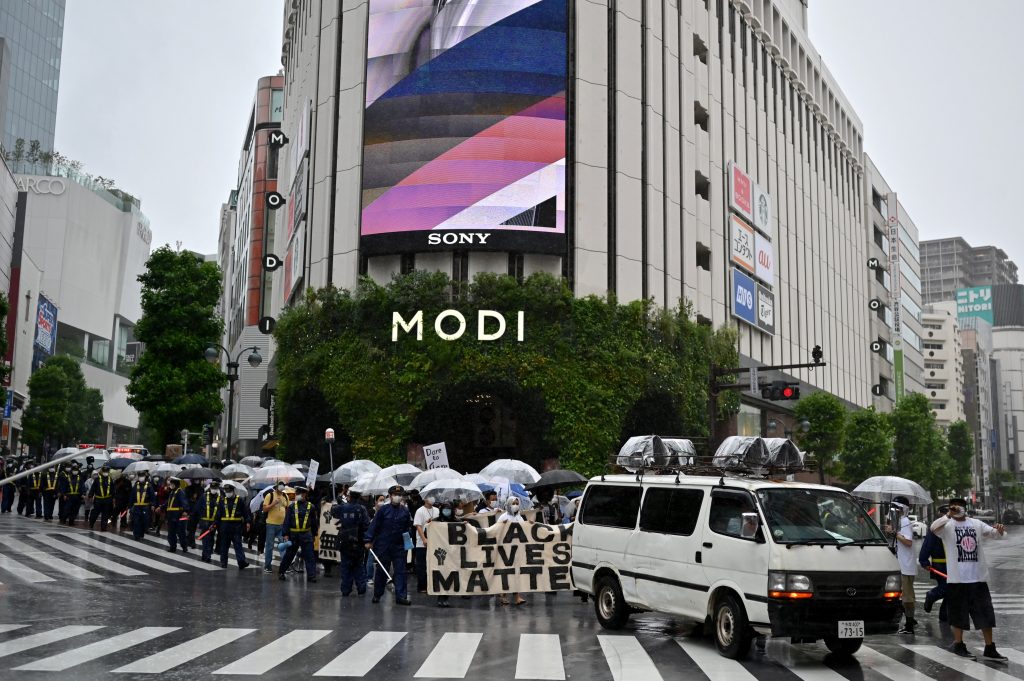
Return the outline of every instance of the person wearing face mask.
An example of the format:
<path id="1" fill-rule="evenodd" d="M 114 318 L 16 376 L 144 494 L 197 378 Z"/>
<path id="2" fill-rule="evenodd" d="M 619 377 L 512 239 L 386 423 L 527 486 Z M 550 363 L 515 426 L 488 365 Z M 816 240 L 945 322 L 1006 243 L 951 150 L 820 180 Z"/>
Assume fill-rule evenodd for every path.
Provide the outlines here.
<path id="1" fill-rule="evenodd" d="M 279 580 L 285 580 L 287 571 L 295 557 L 300 551 L 304 562 L 308 582 L 313 583 L 317 582 L 315 560 L 313 546 L 313 537 L 318 533 L 319 523 L 319 512 L 308 500 L 309 490 L 303 486 L 295 486 L 295 502 L 287 508 L 283 521 L 284 541 L 290 543 L 280 563 L 278 574 Z"/>
<path id="2" fill-rule="evenodd" d="M 363 539 L 369 525 L 369 517 L 366 509 L 360 502 L 359 492 L 347 491 L 348 500 L 340 504 L 335 504 L 331 510 L 332 517 L 336 518 L 339 530 L 338 543 L 340 570 L 340 589 L 342 597 L 350 596 L 354 580 L 358 595 L 365 595 L 367 586 L 367 573 L 365 569 Z"/>
<path id="3" fill-rule="evenodd" d="M 482 500 L 477 504 L 476 511 L 478 513 L 485 513 L 499 510 L 500 508 L 497 492 L 493 490 L 489 490 L 484 493 Z"/>
<path id="4" fill-rule="evenodd" d="M 445 502 L 440 505 L 438 517 L 432 522 L 450 523 L 448 522 L 457 522 L 455 504 L 449 502 Z M 445 595 L 437 595 L 437 607 L 446 608 L 450 607 L 449 597 Z M 461 511 L 461 508 L 457 510 Z"/>
<path id="5" fill-rule="evenodd" d="M 368 505 L 368 516 L 371 521 L 378 510 L 384 507 L 387 503 L 387 495 L 379 495 L 371 499 Z M 368 586 L 372 586 L 376 563 L 369 551 L 364 551 L 365 555 L 365 573 L 367 577 L 367 582 Z"/>
<path id="6" fill-rule="evenodd" d="M 206 563 L 211 563 L 215 543 L 216 531 L 215 524 L 221 490 L 219 480 L 212 480 L 208 489 L 198 498 L 193 514 L 198 520 L 198 529 L 200 534 L 202 550 L 201 560 Z"/>
<path id="7" fill-rule="evenodd" d="M 177 551 L 177 545 L 180 544 L 183 553 L 187 553 L 188 549 L 187 542 L 187 520 L 182 520 L 183 514 L 187 515 L 190 508 L 189 502 L 182 481 L 176 477 L 171 477 L 168 482 L 169 486 L 165 512 L 168 528 L 167 534 L 168 550 L 173 553 Z"/>
<path id="8" fill-rule="evenodd" d="M 222 568 L 226 568 L 228 563 L 228 555 L 230 546 L 234 546 L 235 556 L 240 570 L 247 568 L 249 564 L 246 560 L 242 540 L 242 533 L 251 526 L 251 515 L 247 503 L 237 495 L 234 487 L 227 487 L 218 502 L 216 518 L 216 523 L 220 537 L 220 563 Z"/>
<path id="9" fill-rule="evenodd" d="M 94 529 L 97 518 L 100 518 L 100 531 L 105 532 L 107 528 L 107 524 L 113 512 L 113 482 L 110 476 L 110 469 L 108 464 L 104 463 L 100 469 L 100 473 L 90 489 L 90 495 L 93 499 L 92 508 L 88 518 L 88 525 L 90 530 Z"/>
<path id="10" fill-rule="evenodd" d="M 405 559 L 405 535 L 412 530 L 413 522 L 408 509 L 403 503 L 404 489 L 399 484 L 389 488 L 389 503 L 377 510 L 364 536 L 365 547 L 376 555 L 377 564 L 374 585 L 373 603 L 378 603 L 385 590 L 388 577 L 386 571 L 390 571 L 395 587 L 395 602 L 399 605 L 411 605 L 406 586 Z"/>
<path id="11" fill-rule="evenodd" d="M 905 617 L 904 626 L 897 632 L 901 634 L 913 634 L 917 623 L 915 616 L 915 594 L 913 586 L 917 571 L 917 562 L 915 553 L 913 549 L 913 533 L 909 513 L 910 509 L 909 500 L 904 496 L 896 496 L 892 502 L 892 506 L 895 510 L 896 519 L 894 524 L 898 522 L 898 529 L 890 527 L 890 532 L 895 531 L 896 551 L 902 575 L 902 600 Z"/>
<path id="12" fill-rule="evenodd" d="M 142 540 L 151 521 L 150 517 L 155 499 L 155 495 L 148 479 L 148 473 L 144 470 L 139 473 L 138 478 L 132 488 L 130 498 L 131 505 L 130 512 L 130 520 L 134 539 L 138 542 Z"/>
<path id="13" fill-rule="evenodd" d="M 62 500 L 61 511 L 62 515 L 60 519 L 62 524 L 73 525 L 77 519 L 82 501 L 83 489 L 85 480 L 77 461 L 73 461 L 71 465 L 71 471 L 64 479 L 60 488 Z"/>
<path id="14" fill-rule="evenodd" d="M 285 516 L 289 503 L 288 497 L 285 493 L 285 486 L 284 482 L 278 482 L 273 490 L 264 495 L 262 509 L 266 519 L 264 562 L 264 572 L 269 573 L 273 572 L 271 565 L 275 544 L 285 533 L 284 526 Z"/>
<path id="15" fill-rule="evenodd" d="M 433 498 L 428 497 L 422 499 L 422 504 L 414 513 L 414 526 L 416 537 L 414 552 L 417 581 L 417 593 L 427 593 L 427 547 L 426 530 L 429 523 L 438 517 L 439 510 L 433 505 Z"/>
<path id="16" fill-rule="evenodd" d="M 521 523 L 526 522 L 521 513 L 522 501 L 514 495 L 510 495 L 506 500 L 505 511 L 498 519 L 498 523 L 505 522 L 510 522 Z M 516 606 L 524 605 L 527 601 L 517 592 L 512 594 Z M 504 606 L 509 604 L 508 597 L 504 594 L 498 595 L 498 604 Z"/>

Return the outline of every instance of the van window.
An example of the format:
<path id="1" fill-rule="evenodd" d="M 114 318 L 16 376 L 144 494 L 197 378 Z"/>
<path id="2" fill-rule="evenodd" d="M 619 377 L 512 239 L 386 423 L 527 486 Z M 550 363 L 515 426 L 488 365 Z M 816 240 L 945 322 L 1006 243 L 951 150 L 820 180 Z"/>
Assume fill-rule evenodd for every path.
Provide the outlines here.
<path id="1" fill-rule="evenodd" d="M 641 489 L 637 486 L 593 485 L 587 489 L 583 502 L 580 521 L 584 524 L 633 529 L 636 525 L 637 516 L 640 505 Z"/>
<path id="2" fill-rule="evenodd" d="M 748 494 L 742 493 L 728 493 L 714 492 L 712 496 L 708 523 L 711 530 L 719 534 L 737 537 L 741 537 L 742 519 L 742 513 L 755 512 L 752 500 Z"/>
<path id="3" fill-rule="evenodd" d="M 688 536 L 693 533 L 698 520 L 704 494 L 702 490 L 669 488 L 649 488 L 644 498 L 640 521 L 640 529 L 644 531 Z"/>

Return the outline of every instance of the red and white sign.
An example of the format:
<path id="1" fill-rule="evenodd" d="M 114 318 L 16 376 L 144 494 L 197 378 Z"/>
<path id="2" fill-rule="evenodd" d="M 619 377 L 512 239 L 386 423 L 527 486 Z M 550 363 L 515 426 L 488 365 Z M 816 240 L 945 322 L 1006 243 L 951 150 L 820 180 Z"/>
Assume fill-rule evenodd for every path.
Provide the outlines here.
<path id="1" fill-rule="evenodd" d="M 754 272 L 756 259 L 755 242 L 755 234 L 752 228 L 736 216 L 731 216 L 730 245 L 731 261 L 735 264 L 750 272 Z"/>
<path id="2" fill-rule="evenodd" d="M 748 176 L 736 163 L 731 162 L 728 169 L 729 175 L 729 207 L 753 224 L 753 184 Z"/>
<path id="3" fill-rule="evenodd" d="M 759 233 L 755 234 L 755 258 L 756 262 L 754 272 L 756 277 L 767 285 L 774 286 L 775 268 L 775 256 L 773 244 L 769 238 Z"/>

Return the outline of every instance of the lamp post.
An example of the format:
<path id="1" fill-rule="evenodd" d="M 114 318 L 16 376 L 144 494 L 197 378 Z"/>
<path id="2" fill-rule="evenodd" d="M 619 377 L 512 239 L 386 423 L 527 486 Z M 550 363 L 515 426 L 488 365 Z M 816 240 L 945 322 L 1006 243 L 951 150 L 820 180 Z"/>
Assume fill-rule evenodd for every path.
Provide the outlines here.
<path id="1" fill-rule="evenodd" d="M 228 350 L 221 345 L 215 344 L 207 348 L 204 355 L 210 363 L 219 364 L 220 351 L 223 351 L 228 360 L 227 365 L 227 376 L 229 383 L 228 423 L 225 456 L 231 457 L 232 432 L 233 422 L 233 407 L 235 384 L 239 377 L 239 361 L 243 353 L 250 351 L 247 361 L 251 367 L 255 368 L 260 366 L 262 362 L 262 357 L 257 346 L 242 348 L 232 361 Z"/>
<path id="2" fill-rule="evenodd" d="M 331 480 L 332 498 L 333 502 L 336 504 L 337 500 L 336 493 L 336 486 L 333 475 L 334 474 L 333 457 L 333 444 L 335 440 L 335 431 L 331 428 L 327 428 L 325 432 L 325 440 L 328 446 L 329 452 L 329 460 Z"/>

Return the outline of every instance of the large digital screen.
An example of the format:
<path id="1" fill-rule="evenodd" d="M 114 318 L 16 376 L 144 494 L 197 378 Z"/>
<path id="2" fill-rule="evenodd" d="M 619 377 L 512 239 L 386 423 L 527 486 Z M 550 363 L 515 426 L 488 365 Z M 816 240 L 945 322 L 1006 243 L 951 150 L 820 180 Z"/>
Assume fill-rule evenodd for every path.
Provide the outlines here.
<path id="1" fill-rule="evenodd" d="M 454 250 L 497 250 L 563 254 L 565 250 L 567 37 L 567 0 L 370 0 L 364 133 L 361 227 L 361 247 L 365 254 Z"/>

